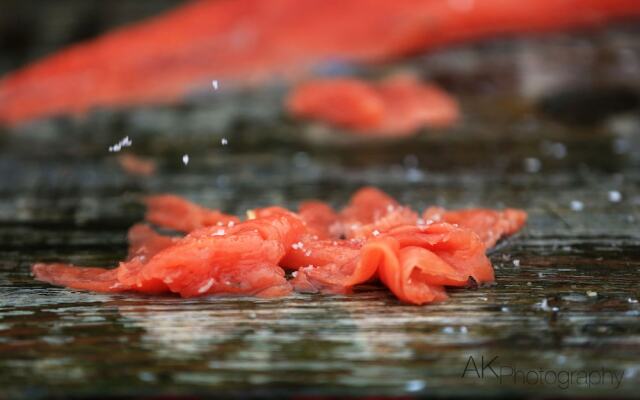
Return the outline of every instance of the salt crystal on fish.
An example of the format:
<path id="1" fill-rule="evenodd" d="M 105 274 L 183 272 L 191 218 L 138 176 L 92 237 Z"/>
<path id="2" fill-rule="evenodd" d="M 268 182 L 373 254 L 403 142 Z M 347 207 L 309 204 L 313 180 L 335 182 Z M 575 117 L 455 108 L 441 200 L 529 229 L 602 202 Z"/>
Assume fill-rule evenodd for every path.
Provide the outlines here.
<path id="1" fill-rule="evenodd" d="M 202 294 L 203 293 L 204 293 L 211 288 L 214 282 L 214 278 L 210 278 L 205 284 L 198 289 L 198 293 Z"/>

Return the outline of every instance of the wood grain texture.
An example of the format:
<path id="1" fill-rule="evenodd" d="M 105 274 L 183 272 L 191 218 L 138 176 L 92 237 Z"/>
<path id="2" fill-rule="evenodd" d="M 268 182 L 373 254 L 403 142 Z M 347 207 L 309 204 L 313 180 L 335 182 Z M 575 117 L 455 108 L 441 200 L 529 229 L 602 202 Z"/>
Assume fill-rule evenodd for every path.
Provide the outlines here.
<path id="1" fill-rule="evenodd" d="M 469 397 L 480 394 L 490 397 L 635 397 L 640 383 L 640 253 L 640 161 L 639 118 L 633 115 L 590 127 L 561 125 L 538 117 L 508 94 L 464 98 L 465 122 L 450 132 L 424 132 L 416 137 L 389 142 L 348 138 L 342 133 L 288 119 L 279 110 L 280 90 L 268 90 L 255 94 L 231 94 L 206 105 L 95 113 L 83 121 L 60 119 L 40 122 L 0 138 L 0 398 L 125 396 L 250 396 L 359 395 Z M 471 206 L 526 208 L 531 217 L 526 229 L 491 252 L 497 275 L 497 285 L 470 290 L 452 290 L 449 302 L 419 307 L 401 304 L 380 286 L 363 286 L 352 296 L 294 295 L 284 299 L 216 298 L 189 299 L 95 294 L 56 288 L 33 280 L 28 269 L 34 261 L 61 261 L 100 266 L 114 265 L 126 254 L 126 230 L 144 215 L 137 198 L 148 193 L 174 192 L 202 204 L 235 213 L 273 203 L 292 207 L 305 198 L 319 198 L 341 207 L 353 191 L 364 184 L 378 185 L 404 203 L 419 209 L 435 204 L 453 208 Z M 461 377 L 469 358 L 499 358 L 500 365 L 544 371 L 616 369 L 624 373 L 622 384 L 615 390 L 609 385 L 524 384 L 506 379 Z M 155 159 L 158 173 L 146 179 L 125 175 L 106 148 L 128 134 L 134 142 L 130 150 Z M 559 143 L 565 148 L 561 158 L 551 150 Z M 540 170 L 532 171 L 528 157 L 539 161 Z M 621 193 L 621 201 L 610 201 L 610 190 Z M 189 166 L 181 164 L 182 154 L 190 154 Z M 582 210 L 571 209 L 574 201 L 582 202 Z M 229 138 L 229 146 L 220 146 L 221 137 Z"/>

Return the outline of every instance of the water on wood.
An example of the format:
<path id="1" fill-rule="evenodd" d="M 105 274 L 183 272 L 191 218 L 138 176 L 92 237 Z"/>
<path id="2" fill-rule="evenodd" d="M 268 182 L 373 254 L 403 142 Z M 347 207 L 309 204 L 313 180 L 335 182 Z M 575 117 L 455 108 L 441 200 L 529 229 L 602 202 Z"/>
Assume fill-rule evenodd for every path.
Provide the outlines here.
<path id="1" fill-rule="evenodd" d="M 455 77 L 453 88 L 476 95 L 461 96 L 466 115 L 463 124 L 448 132 L 426 131 L 415 137 L 392 141 L 367 141 L 284 117 L 279 107 L 281 88 L 269 88 L 257 93 L 235 93 L 175 108 L 158 107 L 123 111 L 96 111 L 83 120 L 59 118 L 28 125 L 0 138 L 0 397 L 210 395 L 267 396 L 359 394 L 398 396 L 579 396 L 634 397 L 640 380 L 640 235 L 637 227 L 640 216 L 640 121 L 637 113 L 608 115 L 588 124 L 560 122 L 545 109 L 571 106 L 571 93 L 546 101 L 544 108 L 516 96 L 519 47 L 510 42 L 491 48 L 453 50 L 473 61 L 489 51 L 488 68 L 457 72 L 446 52 L 424 60 L 413 67 L 429 69 L 445 83 Z M 402 304 L 379 286 L 363 286 L 352 296 L 295 295 L 274 300 L 158 297 L 94 294 L 53 287 L 33 280 L 28 271 L 34 261 L 64 261 L 81 265 L 112 266 L 126 254 L 126 228 L 142 218 L 141 195 L 171 191 L 208 206 L 235 213 L 272 203 L 292 207 L 305 198 L 319 198 L 342 206 L 352 191 L 365 184 L 378 186 L 417 209 L 436 204 L 452 208 L 473 206 L 525 208 L 531 221 L 522 233 L 503 242 L 490 254 L 497 273 L 497 285 L 453 292 L 448 302 L 420 307 Z M 121 150 L 149 157 L 157 163 L 157 174 L 142 178 L 125 174 L 108 148 L 128 135 L 133 144 Z M 522 48 L 543 60 L 558 38 L 531 42 Z M 601 379 L 578 380 L 577 375 L 566 385 L 562 372 L 599 371 Z M 620 42 L 633 45 L 636 34 L 621 30 Z M 508 376 L 509 368 L 520 371 L 527 379 Z M 477 87 L 478 76 L 495 87 Z M 496 357 L 491 370 L 481 368 Z M 607 374 L 621 374 L 620 384 Z M 499 57 L 506 46 L 511 57 Z M 637 47 L 627 57 L 640 57 Z M 574 48 L 562 40 L 560 48 Z M 601 42 L 615 39 L 602 34 Z"/>

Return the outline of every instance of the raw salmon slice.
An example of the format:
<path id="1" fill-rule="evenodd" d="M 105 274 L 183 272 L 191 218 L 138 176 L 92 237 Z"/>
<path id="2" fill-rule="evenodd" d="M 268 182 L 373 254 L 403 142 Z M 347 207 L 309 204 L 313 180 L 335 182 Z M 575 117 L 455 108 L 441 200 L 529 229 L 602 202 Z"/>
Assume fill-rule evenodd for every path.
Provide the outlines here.
<path id="1" fill-rule="evenodd" d="M 344 265 L 352 262 L 358 258 L 360 254 L 360 250 L 362 246 L 362 242 L 349 240 L 314 240 L 307 237 L 302 238 L 299 242 L 293 243 L 285 256 L 280 263 L 282 267 L 290 269 L 298 269 L 302 267 L 315 266 L 321 266 L 329 264 Z"/>
<path id="2" fill-rule="evenodd" d="M 371 187 L 364 187 L 355 193 L 346 207 L 338 213 L 327 204 L 319 201 L 309 201 L 301 203 L 299 210 L 299 215 L 305 222 L 310 235 L 319 239 L 364 239 L 375 236 L 392 228 L 398 226 L 417 223 L 418 215 L 409 208 L 399 205 L 396 200 L 378 189 Z"/>
<path id="3" fill-rule="evenodd" d="M 471 277 L 478 283 L 489 283 L 495 280 L 493 267 L 486 255 L 486 249 L 479 236 L 470 230 L 445 223 L 434 223 L 429 225 L 417 226 L 405 226 L 392 229 L 386 234 L 397 240 L 401 249 L 410 246 L 423 248 L 435 254 L 451 266 L 466 278 Z"/>
<path id="4" fill-rule="evenodd" d="M 341 212 L 336 212 L 327 204 L 317 201 L 301 203 L 299 215 L 279 207 L 272 207 L 249 210 L 250 219 L 242 223 L 234 217 L 201 207 L 175 196 L 153 196 L 147 199 L 149 206 L 148 219 L 160 225 L 191 232 L 181 238 L 161 235 L 145 224 L 134 225 L 129 232 L 129 257 L 115 269 L 81 267 L 58 263 L 33 265 L 33 271 L 37 279 L 56 285 L 78 289 L 105 292 L 133 291 L 147 294 L 176 293 L 184 297 L 207 295 L 229 295 L 284 296 L 294 290 L 302 292 L 348 293 L 357 285 L 378 279 L 402 301 L 417 304 L 446 300 L 445 286 L 463 287 L 473 281 L 480 284 L 494 281 L 494 272 L 486 253 L 486 245 L 521 228 L 526 219 L 526 212 L 512 209 L 501 211 L 475 209 L 450 212 L 437 208 L 426 209 L 424 216 L 428 221 L 418 220 L 417 214 L 375 187 L 365 187 L 354 194 L 349 203 Z M 294 269 L 292 281 L 287 281 L 283 268 Z"/>
<path id="5" fill-rule="evenodd" d="M 161 235 L 154 231 L 152 228 L 145 224 L 136 224 L 129 229 L 128 234 L 129 249 L 128 254 L 128 260 L 138 257 L 142 257 L 143 259 L 147 259 L 153 256 L 162 250 L 175 244 L 180 239 L 173 237 Z"/>
<path id="6" fill-rule="evenodd" d="M 415 225 L 418 219 L 418 215 L 408 207 L 399 206 L 389 210 L 383 215 L 376 218 L 373 222 L 366 224 L 351 221 L 343 224 L 346 237 L 356 239 L 366 239 L 375 237 L 396 227 L 408 225 Z"/>
<path id="7" fill-rule="evenodd" d="M 350 222 L 356 222 L 360 224 L 369 224 L 374 222 L 379 218 L 385 215 L 390 211 L 399 206 L 399 203 L 389 195 L 378 189 L 373 187 L 363 187 L 353 194 L 348 205 L 342 210 L 341 215 L 342 222 L 346 224 Z"/>
<path id="8" fill-rule="evenodd" d="M 321 239 L 365 239 L 375 237 L 396 227 L 421 223 L 431 223 L 440 221 L 458 225 L 474 232 L 480 237 L 487 248 L 493 247 L 499 239 L 519 231 L 526 224 L 527 216 L 526 211 L 515 209 L 495 210 L 478 208 L 454 211 L 447 211 L 440 207 L 430 207 L 423 212 L 422 218 L 418 220 L 418 214 L 408 207 L 400 205 L 397 201 L 377 188 L 365 187 L 355 193 L 346 207 L 338 213 L 332 209 L 329 205 L 319 201 L 308 201 L 301 204 L 299 213 L 311 233 Z"/>
<path id="9" fill-rule="evenodd" d="M 378 86 L 378 91 L 384 100 L 385 108 L 385 119 L 378 129 L 382 133 L 392 133 L 398 135 L 405 135 L 410 134 L 423 127 L 438 128 L 445 128 L 453 125 L 460 119 L 460 109 L 456 100 L 448 93 L 433 83 L 425 83 L 421 82 L 411 75 L 397 75 L 382 81 Z"/>
<path id="10" fill-rule="evenodd" d="M 341 234 L 336 230 L 340 228 L 336 225 L 338 222 L 338 214 L 327 204 L 320 201 L 307 201 L 300 204 L 298 213 L 299 215 L 305 223 L 308 233 L 313 237 L 319 239 L 329 239 L 336 238 Z"/>
<path id="11" fill-rule="evenodd" d="M 80 267 L 68 264 L 58 263 L 53 263 L 49 264 L 43 263 L 35 263 L 32 268 L 32 272 L 38 280 L 58 286 L 63 286 L 81 290 L 100 292 L 119 292 L 127 289 L 120 286 L 117 277 L 117 270 L 92 267 Z"/>
<path id="12" fill-rule="evenodd" d="M 234 216 L 225 214 L 217 210 L 211 210 L 193 203 L 183 198 L 173 195 L 165 194 L 167 195 L 156 195 L 145 198 L 145 203 L 147 207 L 146 220 L 158 226 L 184 232 L 189 232 L 203 227 L 214 226 L 225 226 L 239 222 L 238 218 Z"/>
<path id="13" fill-rule="evenodd" d="M 423 248 L 411 246 L 398 250 L 397 244 L 388 240 L 379 242 L 379 246 L 388 248 L 383 254 L 387 257 L 379 263 L 378 274 L 382 282 L 401 300 L 409 303 L 420 304 L 446 300 L 447 296 L 443 285 L 459 286 L 467 282 L 466 278 L 455 270 L 435 254 Z"/>
<path id="14" fill-rule="evenodd" d="M 281 296 L 290 292 L 291 288 L 284 276 L 284 272 L 277 264 L 285 254 L 293 239 L 299 237 L 304 231 L 303 222 L 293 213 L 271 209 L 267 214 L 253 220 L 225 228 L 223 233 L 218 227 L 206 227 L 194 231 L 172 245 L 161 250 L 147 260 L 145 256 L 137 256 L 112 270 L 97 268 L 85 268 L 59 264 L 37 264 L 32 268 L 36 278 L 54 284 L 77 289 L 107 292 L 134 291 L 145 293 L 174 292 L 186 298 L 210 294 L 225 295 Z"/>
<path id="15" fill-rule="evenodd" d="M 378 189 L 371 187 L 364 187 L 356 192 L 352 197 L 348 205 L 339 213 L 339 230 L 344 237 L 354 239 L 364 239 L 376 236 L 396 226 L 411 225 L 415 225 L 418 219 L 418 215 L 408 207 L 401 206 L 396 200 Z"/>
<path id="16" fill-rule="evenodd" d="M 305 292 L 348 293 L 356 285 L 377 277 L 401 300 L 412 303 L 419 304 L 447 299 L 443 286 L 466 286 L 471 278 L 480 283 L 494 282 L 493 269 L 480 239 L 472 232 L 443 223 L 420 227 L 408 225 L 396 228 L 378 238 L 369 240 L 361 248 L 359 257 L 331 260 L 325 265 L 301 267 L 292 282 L 296 290 Z M 336 241 L 333 250 L 327 242 L 327 254 L 335 253 Z"/>
<path id="17" fill-rule="evenodd" d="M 502 238 L 506 236 L 511 235 L 520 230 L 526 223 L 527 217 L 527 213 L 521 210 L 513 209 L 506 209 L 502 211 L 488 209 L 476 208 L 453 211 L 448 211 L 439 207 L 432 207 L 425 210 L 423 214 L 423 219 L 429 221 L 441 221 L 457 225 L 470 230 L 477 234 L 488 249 L 492 247 Z"/>
<path id="18" fill-rule="evenodd" d="M 358 131 L 374 130 L 379 129 L 385 119 L 385 112 L 386 106 L 383 99 L 374 86 L 363 81 L 352 78 L 336 78 L 332 79 L 320 79 L 304 83 L 294 89 L 287 98 L 286 105 L 288 112 L 297 117 L 322 121 L 332 125 Z"/>
<path id="19" fill-rule="evenodd" d="M 391 135 L 408 135 L 423 127 L 448 127 L 457 121 L 460 113 L 457 102 L 448 94 L 434 85 L 423 83 L 411 76 L 404 75 L 390 78 L 376 84 L 353 78 L 320 79 L 304 83 L 294 89 L 287 99 L 287 108 L 290 113 L 298 117 L 322 121 L 330 125 L 349 129 L 364 134 Z"/>

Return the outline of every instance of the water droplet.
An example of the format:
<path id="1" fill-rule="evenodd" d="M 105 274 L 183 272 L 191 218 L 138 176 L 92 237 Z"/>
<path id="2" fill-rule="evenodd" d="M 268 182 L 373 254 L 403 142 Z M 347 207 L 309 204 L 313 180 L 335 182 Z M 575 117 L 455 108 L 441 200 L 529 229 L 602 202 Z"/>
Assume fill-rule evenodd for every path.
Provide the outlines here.
<path id="1" fill-rule="evenodd" d="M 156 378 L 154 374 L 150 372 L 145 371 L 138 373 L 138 377 L 141 381 L 148 382 L 152 382 L 156 380 Z"/>
<path id="2" fill-rule="evenodd" d="M 406 177 L 407 181 L 412 182 L 418 182 L 422 180 L 424 176 L 423 172 L 416 168 L 408 168 L 406 171 Z"/>
<path id="3" fill-rule="evenodd" d="M 531 157 L 529 157 L 524 159 L 524 167 L 525 171 L 531 173 L 535 173 L 539 172 L 542 166 L 542 165 L 539 159 Z"/>
<path id="4" fill-rule="evenodd" d="M 621 201 L 622 200 L 622 196 L 620 192 L 615 190 L 613 190 L 608 192 L 608 198 L 610 202 L 612 202 L 616 203 Z"/>
<path id="5" fill-rule="evenodd" d="M 570 202 L 570 206 L 571 210 L 578 212 L 583 210 L 584 208 L 584 203 L 581 201 L 577 200 L 573 200 Z"/>
<path id="6" fill-rule="evenodd" d="M 409 168 L 417 168 L 419 161 L 417 156 L 413 154 L 410 154 L 405 156 L 403 161 L 406 167 Z"/>
<path id="7" fill-rule="evenodd" d="M 542 151 L 546 154 L 551 156 L 557 159 L 563 159 L 567 155 L 567 151 L 566 147 L 563 143 L 559 142 L 550 142 L 546 141 L 542 143 Z"/>
<path id="8" fill-rule="evenodd" d="M 548 303 L 548 299 L 544 298 L 541 302 L 534 304 L 534 308 L 538 309 L 542 311 L 550 311 L 555 312 L 559 311 L 559 307 L 550 307 Z"/>
<path id="9" fill-rule="evenodd" d="M 576 302 L 582 302 L 587 301 L 587 297 L 585 295 L 578 293 L 572 293 L 561 297 L 563 301 Z"/>
<path id="10" fill-rule="evenodd" d="M 406 383 L 405 387 L 406 391 L 411 392 L 416 392 L 421 390 L 425 388 L 427 384 L 423 381 L 419 380 L 411 380 Z"/>
<path id="11" fill-rule="evenodd" d="M 566 156 L 567 152 L 566 147 L 564 144 L 557 142 L 559 143 L 555 143 L 551 144 L 550 148 L 549 148 L 551 155 L 557 159 L 562 159 Z"/>
<path id="12" fill-rule="evenodd" d="M 617 138 L 613 143 L 613 149 L 616 154 L 623 154 L 628 153 L 631 147 L 631 146 L 628 140 L 624 138 Z"/>

